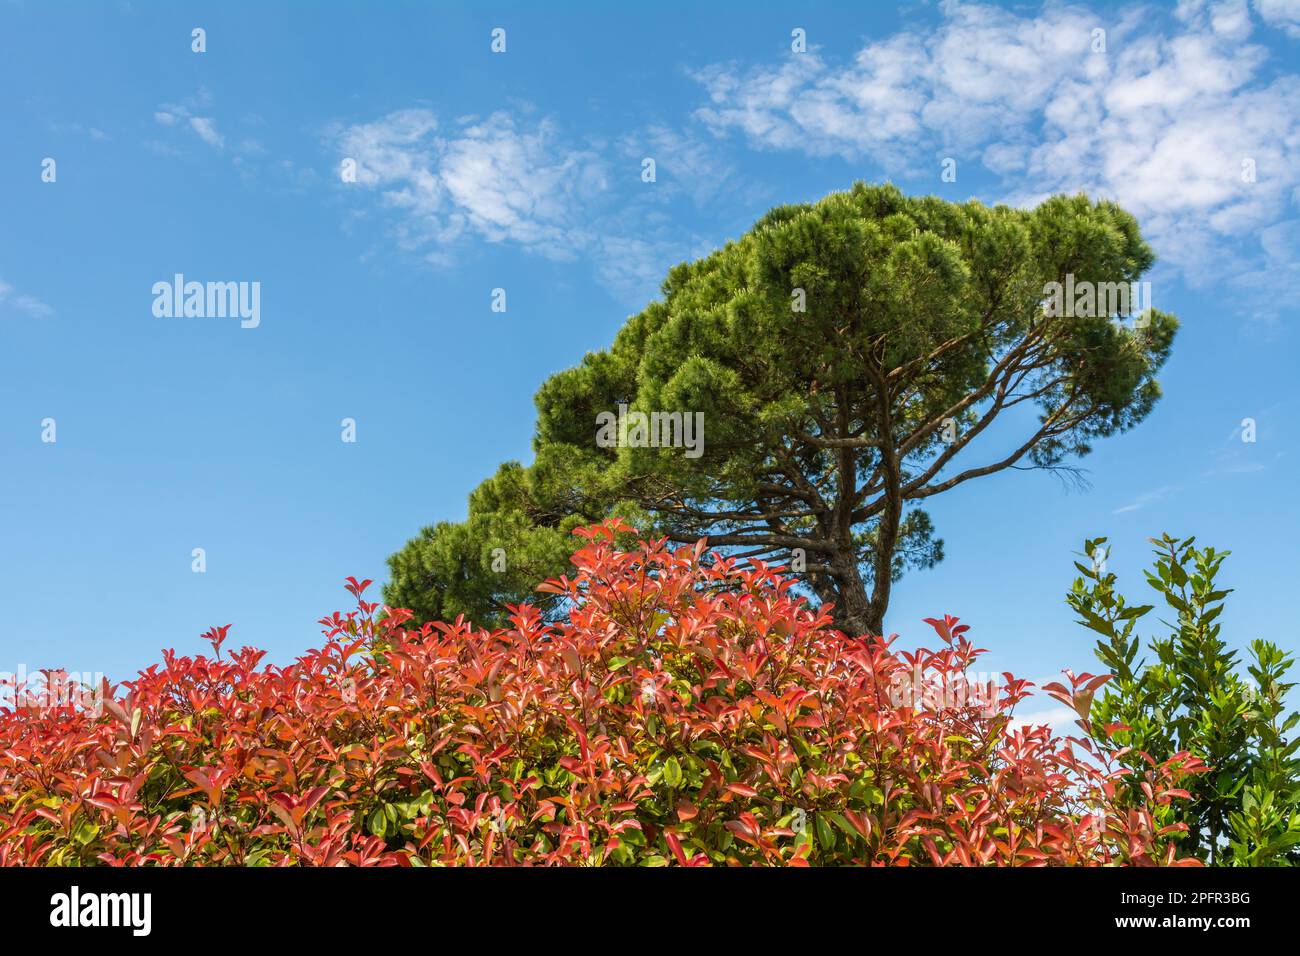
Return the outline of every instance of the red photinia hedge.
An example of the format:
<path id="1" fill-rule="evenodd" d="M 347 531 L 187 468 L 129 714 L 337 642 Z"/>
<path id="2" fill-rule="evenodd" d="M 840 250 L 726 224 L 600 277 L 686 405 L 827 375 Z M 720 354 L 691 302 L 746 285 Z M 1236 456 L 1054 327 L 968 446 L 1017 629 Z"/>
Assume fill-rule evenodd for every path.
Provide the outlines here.
<path id="1" fill-rule="evenodd" d="M 856 864 L 1177 864 L 1177 828 L 1167 824 L 1180 777 L 1204 767 L 1185 755 L 1148 767 L 1142 787 L 1119 788 L 1115 754 L 1087 741 L 1056 738 L 1046 727 L 1016 726 L 1010 713 L 1031 685 L 1006 675 L 990 696 L 966 677 L 979 654 L 953 618 L 930 621 L 942 642 L 938 650 L 898 654 L 886 642 L 845 636 L 790 593 L 790 583 L 766 567 L 704 558 L 703 546 L 673 550 L 658 541 L 620 552 L 614 522 L 580 531 L 587 543 L 573 557 L 577 575 L 541 586 L 570 599 L 569 621 L 551 626 L 529 605 L 518 608 L 511 628 L 485 633 L 464 622 L 408 628 L 409 614 L 363 601 L 366 583 L 348 579 L 359 609 L 324 620 L 327 642 L 288 667 L 259 666 L 263 652 L 247 648 L 222 656 L 227 627 L 208 632 L 216 657 L 174 655 L 104 697 L 102 708 L 23 705 L 0 712 L 0 863 L 25 865 Z M 1102 679 L 1083 675 L 1047 691 L 1082 713 Z"/>

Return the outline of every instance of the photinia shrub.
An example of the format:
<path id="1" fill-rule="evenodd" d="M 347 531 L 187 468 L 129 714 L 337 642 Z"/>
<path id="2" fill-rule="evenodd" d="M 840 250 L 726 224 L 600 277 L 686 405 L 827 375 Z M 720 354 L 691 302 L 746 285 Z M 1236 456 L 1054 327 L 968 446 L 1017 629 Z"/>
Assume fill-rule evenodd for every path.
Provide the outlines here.
<path id="1" fill-rule="evenodd" d="M 1172 804 L 1186 796 L 1178 783 L 1205 766 L 1184 752 L 1157 764 L 1092 741 L 1015 723 L 1013 711 L 1032 685 L 1009 676 L 989 687 L 967 677 L 980 655 L 954 617 L 932 620 L 939 648 L 896 653 L 889 640 L 851 637 L 831 628 L 827 609 L 810 609 L 775 570 L 652 541 L 621 551 L 614 539 L 630 529 L 614 521 L 582 530 L 573 574 L 540 587 L 568 607 L 568 620 L 549 624 L 531 604 L 515 607 L 510 627 L 485 632 L 462 620 L 411 627 L 410 613 L 365 601 L 366 581 L 347 580 L 358 609 L 324 619 L 326 642 L 287 667 L 262 666 L 258 649 L 222 653 L 228 625 L 207 632 L 214 656 L 179 657 L 172 653 L 119 688 L 103 687 L 102 707 L 36 702 L 0 709 L 0 863 L 11 865 L 1006 865 L 1181 864 Z M 1107 678 L 1083 674 L 1045 689 L 1087 719 L 1092 696 Z"/>

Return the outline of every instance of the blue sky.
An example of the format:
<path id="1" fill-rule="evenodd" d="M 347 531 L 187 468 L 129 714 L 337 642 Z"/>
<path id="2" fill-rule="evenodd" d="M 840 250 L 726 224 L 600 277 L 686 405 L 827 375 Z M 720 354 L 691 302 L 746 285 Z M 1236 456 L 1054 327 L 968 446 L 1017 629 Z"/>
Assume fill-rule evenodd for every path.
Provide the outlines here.
<path id="1" fill-rule="evenodd" d="M 171 647 L 194 653 L 207 626 L 233 622 L 230 643 L 263 646 L 281 663 L 318 640 L 317 617 L 347 605 L 343 576 L 386 578 L 385 558 L 427 522 L 464 517 L 466 494 L 504 459 L 530 460 L 534 390 L 550 374 L 607 345 L 625 319 L 654 297 L 666 268 L 740 234 L 772 204 L 815 199 L 858 180 L 892 180 L 908 192 L 1029 205 L 1057 190 L 1116 198 L 1137 215 L 1161 260 L 1151 277 L 1155 303 L 1183 321 L 1157 411 L 1134 432 L 1102 442 L 1084 462 L 1090 487 L 1073 491 L 1045 473 L 1007 472 L 931 500 L 947 561 L 900 584 L 886 624 L 911 644 L 928 636 L 919 618 L 950 611 L 971 623 L 990 664 L 1035 678 L 1096 665 L 1061 598 L 1085 535 L 1110 535 L 1113 566 L 1137 593 L 1151 535 L 1167 530 L 1232 550 L 1225 632 L 1238 645 L 1263 635 L 1291 647 L 1297 520 L 1294 502 L 1296 322 L 1300 267 L 1300 4 L 1292 0 L 1208 4 L 714 4 L 454 4 L 442 3 L 0 4 L 0 475 L 1 671 L 52 665 L 124 679 Z M 260 323 L 154 316 L 152 286 L 179 273 L 196 280 L 260 282 Z M 491 289 L 507 289 L 507 313 L 491 311 Z M 340 441 L 341 419 L 356 419 L 357 442 Z M 656 159 L 657 182 L 641 182 L 642 158 Z M 206 550 L 207 573 L 191 572 L 192 549 Z M 1258 441 L 1242 442 L 1242 419 L 1256 419 Z M 792 30 L 806 30 L 807 53 L 792 52 Z M 944 158 L 957 160 L 956 182 L 940 180 Z M 356 183 L 339 175 L 346 158 L 358 160 Z M 496 27 L 507 31 L 504 54 L 489 48 Z M 206 52 L 192 51 L 192 29 L 206 30 Z M 55 419 L 57 442 L 41 441 L 46 418 Z"/>

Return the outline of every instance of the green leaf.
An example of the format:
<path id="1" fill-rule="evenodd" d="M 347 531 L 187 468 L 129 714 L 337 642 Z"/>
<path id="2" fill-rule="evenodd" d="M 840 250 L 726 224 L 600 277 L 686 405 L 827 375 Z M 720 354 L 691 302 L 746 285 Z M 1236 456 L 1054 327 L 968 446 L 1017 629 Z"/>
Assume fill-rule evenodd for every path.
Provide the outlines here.
<path id="1" fill-rule="evenodd" d="M 831 812 L 827 814 L 832 822 L 850 838 L 850 840 L 857 839 L 860 835 L 843 815 L 837 812 Z"/>
<path id="2" fill-rule="evenodd" d="M 664 781 L 671 787 L 679 787 L 683 780 L 683 773 L 680 765 L 676 757 L 672 757 L 667 760 L 664 766 L 663 777 Z"/>
<path id="3" fill-rule="evenodd" d="M 73 837 L 76 842 L 84 846 L 94 841 L 100 835 L 100 827 L 88 820 L 82 820 L 75 829 Z"/>
<path id="4" fill-rule="evenodd" d="M 818 840 L 823 849 L 828 851 L 834 848 L 837 838 L 825 813 L 817 813 L 815 823 Z"/>

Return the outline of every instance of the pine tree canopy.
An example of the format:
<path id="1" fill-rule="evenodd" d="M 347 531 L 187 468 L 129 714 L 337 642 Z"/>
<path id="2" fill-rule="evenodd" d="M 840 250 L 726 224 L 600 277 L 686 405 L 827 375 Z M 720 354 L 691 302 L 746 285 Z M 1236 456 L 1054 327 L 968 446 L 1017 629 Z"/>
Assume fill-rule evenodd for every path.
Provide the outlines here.
<path id="1" fill-rule="evenodd" d="M 907 196 L 892 186 L 858 185 L 813 203 L 775 207 L 742 236 L 704 258 L 671 268 L 659 299 L 628 319 L 610 347 L 545 380 L 537 395 L 533 464 L 505 463 L 470 495 L 467 520 L 429 526 L 391 557 L 387 603 L 412 608 L 423 620 L 466 616 L 486 626 L 497 622 L 543 580 L 570 571 L 571 529 L 617 513 L 644 533 L 687 543 L 706 536 L 714 549 L 787 565 L 814 600 L 834 602 L 838 626 L 856 633 L 881 633 L 893 582 L 908 569 L 929 567 L 942 558 L 943 545 L 925 508 L 927 499 L 1008 468 L 1069 472 L 1097 438 L 1130 428 L 1148 415 L 1161 392 L 1155 376 L 1169 354 L 1178 323 L 1173 316 L 1149 308 L 1130 317 L 1131 292 L 1155 259 L 1133 216 L 1111 202 L 1056 195 L 1032 210 Z"/>

